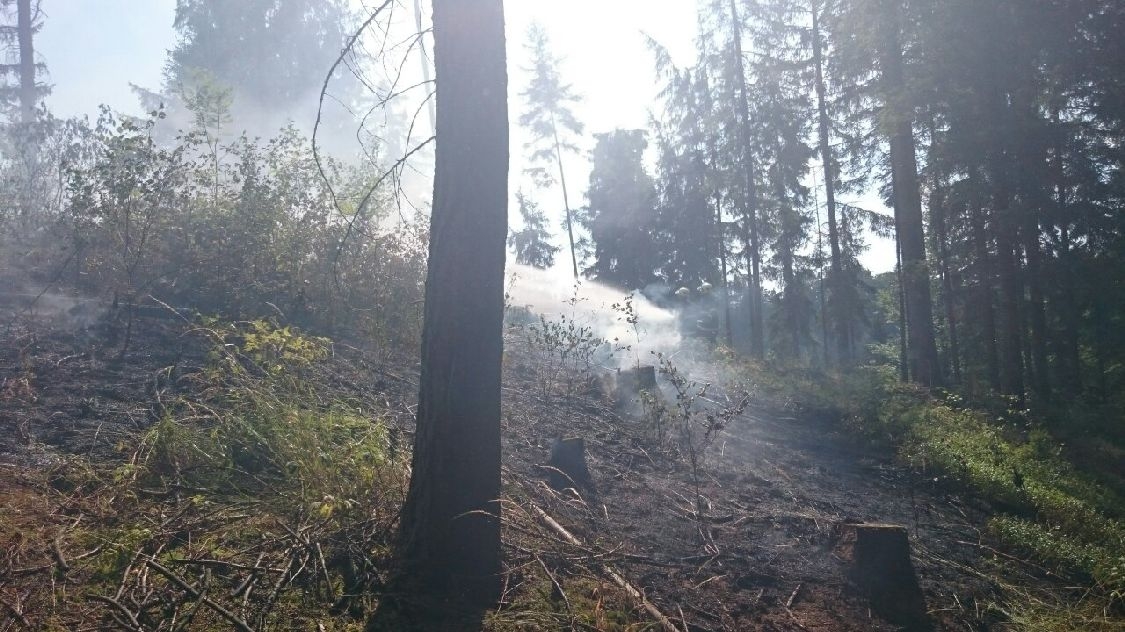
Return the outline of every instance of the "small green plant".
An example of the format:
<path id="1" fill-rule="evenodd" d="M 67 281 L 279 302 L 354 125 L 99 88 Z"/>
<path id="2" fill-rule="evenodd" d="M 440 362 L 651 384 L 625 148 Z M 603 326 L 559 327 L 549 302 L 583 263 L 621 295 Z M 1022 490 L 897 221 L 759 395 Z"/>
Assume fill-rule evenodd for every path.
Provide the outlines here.
<path id="1" fill-rule="evenodd" d="M 662 414 L 669 416 L 681 452 L 690 468 L 696 503 L 695 511 L 696 517 L 702 524 L 705 514 L 700 484 L 700 469 L 706 452 L 718 434 L 746 409 L 750 402 L 749 394 L 743 392 L 738 398 L 721 405 L 706 398 L 711 384 L 701 384 L 687 378 L 668 357 L 661 353 L 655 353 L 660 374 L 671 386 L 675 394 L 675 401 L 671 409 L 663 409 Z"/>
<path id="2" fill-rule="evenodd" d="M 587 300 L 579 295 L 580 283 L 576 283 L 573 294 L 566 302 L 570 309 L 570 314 L 561 314 L 557 320 L 549 319 L 542 315 L 526 329 L 530 345 L 541 352 L 536 378 L 540 394 L 545 399 L 549 399 L 559 389 L 566 400 L 570 402 L 577 393 L 591 391 L 596 378 L 594 371 L 596 360 L 606 355 L 610 356 L 627 348 L 616 341 L 610 341 L 596 334 L 592 326 L 579 321 L 576 316 L 579 305 Z"/>
<path id="3" fill-rule="evenodd" d="M 291 366 L 305 366 L 328 357 L 330 350 L 330 342 L 327 338 L 307 336 L 299 333 L 289 326 L 278 327 L 268 321 L 260 319 L 248 322 L 241 350 L 268 371 L 277 373 Z"/>
<path id="4" fill-rule="evenodd" d="M 577 388 L 591 386 L 593 379 L 593 361 L 599 351 L 605 347 L 608 341 L 596 335 L 590 326 L 579 324 L 571 317 L 563 315 L 557 320 L 549 320 L 541 314 L 539 322 L 528 327 L 529 340 L 532 346 L 543 351 L 543 363 L 540 368 L 538 378 L 540 391 L 543 397 L 549 397 L 557 385 L 561 382 L 563 393 L 568 399 L 575 393 Z"/>
<path id="5" fill-rule="evenodd" d="M 639 325 L 640 319 L 634 303 L 634 293 L 628 293 L 620 303 L 615 303 L 611 304 L 610 309 L 618 314 L 617 321 L 622 321 L 629 325 L 633 332 L 634 341 L 630 347 L 634 349 L 639 349 L 641 338 L 641 331 Z M 637 351 L 634 351 L 635 366 L 640 366 L 640 358 Z"/>

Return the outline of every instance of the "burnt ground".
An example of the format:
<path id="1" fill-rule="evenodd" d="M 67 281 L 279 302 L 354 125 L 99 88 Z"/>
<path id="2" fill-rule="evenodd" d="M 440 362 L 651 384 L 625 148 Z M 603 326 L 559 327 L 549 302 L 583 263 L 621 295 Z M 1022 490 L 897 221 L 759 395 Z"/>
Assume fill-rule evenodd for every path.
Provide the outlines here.
<path id="1" fill-rule="evenodd" d="M 960 492 L 944 479 L 906 468 L 883 451 L 858 441 L 835 421 L 757 403 L 722 430 L 704 450 L 700 492 L 705 501 L 703 521 L 695 514 L 693 477 L 675 441 L 656 442 L 644 420 L 620 416 L 608 406 L 545 404 L 530 381 L 519 385 L 508 372 L 507 458 L 519 490 L 512 495 L 530 497 L 634 583 L 677 627 L 692 630 L 978 630 L 1009 629 L 1004 605 L 1016 596 L 1043 595 L 1080 600 L 1083 591 L 1050 571 L 997 548 L 982 531 L 992 508 Z M 842 539 L 848 525 L 856 523 L 894 524 L 908 528 L 912 563 L 925 600 L 924 620 L 905 618 L 895 605 L 859 586 Z M 595 491 L 553 493 L 542 482 L 529 484 L 548 457 L 550 436 L 585 437 Z"/>
<path id="2" fill-rule="evenodd" d="M 904 630 L 885 603 L 856 584 L 840 542 L 844 525 L 862 522 L 898 524 L 909 529 L 912 557 L 932 627 L 942 630 L 1006 629 L 1002 604 L 1018 592 L 1069 595 L 1066 581 L 993 546 L 981 532 L 990 508 L 959 494 L 942 481 L 902 467 L 884 454 L 857 442 L 831 420 L 755 405 L 724 428 L 704 451 L 698 492 L 706 500 L 703 516 L 695 515 L 693 476 L 676 441 L 658 436 L 644 419 L 620 413 L 594 391 L 566 396 L 540 380 L 543 357 L 528 349 L 523 333 L 511 333 L 506 358 L 504 430 L 508 585 L 495 629 L 555 629 L 519 616 L 541 566 L 559 586 L 551 607 L 581 608 L 578 591 L 619 592 L 614 599 L 597 597 L 595 608 L 616 604 L 622 617 L 602 616 L 578 625 L 576 616 L 555 619 L 558 628 L 642 629 L 656 617 L 614 586 L 609 573 L 617 572 L 678 630 Z M 113 336 L 99 324 L 77 326 L 69 320 L 13 318 L 0 335 L 0 507 L 5 507 L 33 476 L 77 456 L 111 464 L 126 457 L 118 448 L 122 441 L 145 431 L 207 361 L 208 343 L 190 325 L 172 320 L 138 319 L 126 359 L 118 360 Z M 343 344 L 321 377 L 330 393 L 380 403 L 407 433 L 416 394 L 415 367 L 390 364 Z M 562 436 L 584 437 L 595 490 L 555 492 L 543 482 L 550 440 Z M 0 572 L 0 629 L 21 629 L 35 614 L 15 605 L 23 590 L 10 565 Z M 546 514 L 583 542 L 575 546 L 543 523 Z M 52 554 L 44 544 L 40 553 L 49 568 Z"/>

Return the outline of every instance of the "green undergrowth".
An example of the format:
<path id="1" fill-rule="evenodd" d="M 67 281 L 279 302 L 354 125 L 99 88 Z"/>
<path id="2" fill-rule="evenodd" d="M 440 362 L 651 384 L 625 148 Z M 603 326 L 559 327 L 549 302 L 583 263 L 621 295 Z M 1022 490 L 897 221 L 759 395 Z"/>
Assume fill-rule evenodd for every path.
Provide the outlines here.
<path id="1" fill-rule="evenodd" d="M 955 481 L 992 505 L 995 512 L 988 525 L 989 532 L 1001 542 L 1053 569 L 1085 578 L 1099 592 L 1107 596 L 1110 610 L 1121 608 L 1125 594 L 1125 499 L 1067 460 L 1062 444 L 1027 411 L 994 408 L 987 411 L 969 406 L 953 393 L 928 391 L 898 382 L 892 366 L 859 366 L 842 375 L 761 365 L 728 359 L 728 365 L 752 384 L 759 402 L 774 409 L 793 410 L 833 420 L 875 443 L 897 451 L 898 456 L 916 470 Z"/>
<path id="2" fill-rule="evenodd" d="M 62 461 L 46 473 L 30 473 L 19 494 L 5 492 L 0 503 L 0 539 L 31 543 L 19 551 L 0 551 L 0 562 L 16 568 L 46 569 L 18 577 L 29 624 L 37 629 L 232 629 L 232 621 L 178 585 L 176 577 L 253 629 L 321 630 L 360 630 L 387 569 L 398 512 L 405 492 L 407 469 L 403 456 L 395 450 L 386 410 L 365 394 L 335 389 L 330 342 L 264 322 L 230 324 L 210 320 L 193 332 L 210 340 L 211 356 L 204 370 L 188 375 L 161 374 L 158 419 L 148 430 L 120 444 L 121 461 L 110 464 L 76 456 Z M 66 582 L 44 582 L 59 558 L 67 560 Z"/>
<path id="3" fill-rule="evenodd" d="M 320 366 L 330 352 L 328 339 L 308 337 L 295 331 L 260 321 L 222 327 L 213 324 L 208 333 L 215 339 L 210 366 L 199 376 L 199 394 L 183 401 L 154 425 L 145 438 L 141 476 L 152 484 L 174 484 L 228 497 L 257 496 L 284 510 L 302 510 L 327 518 L 354 510 L 371 509 L 372 498 L 397 488 L 401 465 L 392 453 L 387 424 L 378 411 L 320 390 Z"/>

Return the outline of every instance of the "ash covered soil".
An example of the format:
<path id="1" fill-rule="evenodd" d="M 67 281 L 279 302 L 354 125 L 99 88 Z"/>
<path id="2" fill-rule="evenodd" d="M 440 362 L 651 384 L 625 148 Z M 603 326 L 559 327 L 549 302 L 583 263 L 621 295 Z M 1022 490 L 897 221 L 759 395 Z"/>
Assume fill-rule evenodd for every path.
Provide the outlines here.
<path id="1" fill-rule="evenodd" d="M 974 630 L 1003 629 L 1002 604 L 1012 590 L 1066 592 L 1067 581 L 994 546 L 981 531 L 991 509 L 930 475 L 908 469 L 852 438 L 836 421 L 756 402 L 719 432 L 703 453 L 698 476 L 704 515 L 695 512 L 696 485 L 680 444 L 657 437 L 645 419 L 620 412 L 593 388 L 569 394 L 544 390 L 539 370 L 544 359 L 529 348 L 524 333 L 511 330 L 505 355 L 504 416 L 505 547 L 509 573 L 496 629 L 572 629 L 580 603 L 623 609 L 625 619 L 596 618 L 577 627 L 639 630 L 663 617 L 678 630 L 887 630 L 904 629 Z M 4 537 L 0 566 L 0 630 L 38 626 L 37 610 L 61 584 L 81 594 L 85 575 L 73 571 L 94 555 L 64 536 L 75 523 L 110 519 L 82 502 L 82 491 L 56 482 L 52 474 L 79 456 L 112 467 L 131 457 L 118 448 L 159 420 L 169 402 L 194 383 L 187 378 L 207 365 L 208 345 L 191 325 L 173 320 L 137 319 L 127 356 L 116 358 L 117 341 L 103 325 L 76 326 L 65 319 L 28 319 L 7 314 L 0 349 L 0 507 L 27 512 Z M 892 523 L 908 529 L 912 562 L 924 597 L 927 621 L 905 624 L 857 583 L 841 544 L 848 523 Z M 408 439 L 416 392 L 416 368 L 339 344 L 315 386 L 332 395 L 360 398 L 382 408 Z M 552 438 L 583 437 L 594 489 L 556 491 L 546 484 L 545 467 Z M 544 570 L 558 591 L 550 597 L 561 616 L 554 619 L 521 615 L 530 586 L 543 584 Z M 84 621 L 90 629 L 129 629 L 92 603 L 66 621 Z M 22 499 L 39 482 L 54 486 L 52 500 L 34 513 Z M 31 533 L 34 518 L 52 522 L 53 541 L 26 542 L 17 530 Z M 629 596 L 612 578 L 614 574 L 642 594 Z M 726 396 L 716 389 L 709 396 L 714 407 Z M 580 545 L 559 534 L 563 527 Z"/>

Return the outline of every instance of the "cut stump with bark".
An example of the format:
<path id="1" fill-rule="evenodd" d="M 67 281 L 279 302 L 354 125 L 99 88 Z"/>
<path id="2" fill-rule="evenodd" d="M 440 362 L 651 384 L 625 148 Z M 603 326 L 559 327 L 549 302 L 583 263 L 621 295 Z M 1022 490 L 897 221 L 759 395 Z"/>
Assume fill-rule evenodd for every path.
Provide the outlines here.
<path id="1" fill-rule="evenodd" d="M 548 483 L 553 489 L 560 490 L 568 488 L 584 489 L 594 493 L 595 489 L 592 478 L 587 465 L 584 439 L 579 437 L 554 439 L 551 443 L 550 456 L 548 462 Z"/>
<path id="2" fill-rule="evenodd" d="M 617 374 L 614 395 L 615 403 L 619 406 L 625 406 L 632 402 L 640 393 L 645 392 L 652 394 L 657 394 L 657 387 L 655 366 L 645 365 L 621 370 Z"/>
<path id="3" fill-rule="evenodd" d="M 925 601 L 910 558 L 910 547 L 907 529 L 899 524 L 840 524 L 837 554 L 850 565 L 849 575 L 869 599 L 872 609 L 882 617 L 906 630 L 932 630 L 932 624 L 926 612 Z"/>

